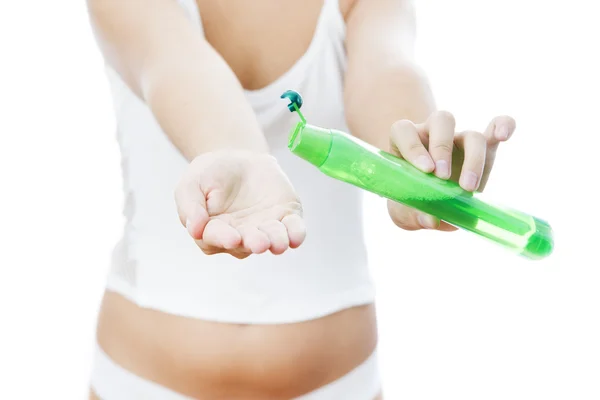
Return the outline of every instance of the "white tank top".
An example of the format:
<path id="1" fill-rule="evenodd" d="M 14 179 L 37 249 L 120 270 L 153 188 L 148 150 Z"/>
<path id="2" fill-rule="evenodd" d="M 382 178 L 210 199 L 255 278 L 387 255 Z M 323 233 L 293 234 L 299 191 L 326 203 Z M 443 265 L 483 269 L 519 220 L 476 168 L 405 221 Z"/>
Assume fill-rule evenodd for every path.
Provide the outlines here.
<path id="1" fill-rule="evenodd" d="M 124 213 L 126 220 L 123 237 L 114 251 L 107 287 L 124 295 L 141 306 L 187 317 L 234 323 L 286 323 L 313 319 L 350 307 L 373 302 L 374 292 L 367 265 L 366 249 L 363 240 L 361 194 L 358 189 L 327 177 L 313 166 L 291 154 L 286 146 L 289 131 L 298 118 L 288 110 L 280 95 L 288 88 L 300 92 L 304 99 L 303 112 L 310 123 L 346 131 L 342 94 L 346 57 L 344 48 L 345 24 L 336 0 L 326 0 L 311 44 L 306 52 L 291 69 L 273 83 L 262 89 L 244 93 L 256 113 L 272 152 L 292 182 L 303 204 L 308 236 L 301 247 L 278 256 L 267 253 L 240 260 L 226 254 L 207 256 L 199 249 L 179 221 L 173 197 L 174 188 L 189 164 L 161 129 L 147 106 L 132 93 L 112 68 L 107 70 L 114 101 L 122 161 L 125 201 Z M 179 0 L 191 19 L 202 30 L 201 21 L 195 0 Z"/>

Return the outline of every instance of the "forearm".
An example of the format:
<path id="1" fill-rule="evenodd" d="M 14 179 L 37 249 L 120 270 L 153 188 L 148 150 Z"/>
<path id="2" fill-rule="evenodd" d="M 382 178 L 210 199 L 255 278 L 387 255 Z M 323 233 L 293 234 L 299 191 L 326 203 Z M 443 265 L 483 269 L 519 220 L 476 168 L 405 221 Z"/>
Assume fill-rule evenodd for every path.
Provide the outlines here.
<path id="1" fill-rule="evenodd" d="M 408 65 L 376 66 L 365 66 L 365 70 L 357 71 L 349 70 L 348 75 L 356 73 L 356 76 L 348 76 L 345 92 L 345 106 L 348 126 L 353 135 L 385 151 L 389 151 L 390 129 L 393 123 L 402 119 L 407 119 L 417 123 L 424 122 L 429 115 L 435 110 L 435 102 L 427 78 L 416 66 Z"/>
<path id="2" fill-rule="evenodd" d="M 190 22 L 174 0 L 88 0 L 91 18 L 100 47 L 107 61 L 121 76 L 130 88 L 147 104 L 168 137 L 188 160 L 202 153 L 225 148 L 247 149 L 262 152 L 268 151 L 266 142 L 252 109 L 245 99 L 242 87 L 235 75 L 223 59 L 204 39 L 200 33 Z"/>
<path id="3" fill-rule="evenodd" d="M 235 76 L 223 60 L 210 49 L 197 45 L 182 49 L 187 54 L 170 54 L 146 65 L 140 77 L 142 97 L 150 108 L 163 129 L 178 149 L 189 159 L 205 152 L 227 148 L 246 149 L 261 152 L 267 151 L 266 142 L 252 109 L 245 99 L 242 88 Z"/>
<path id="4" fill-rule="evenodd" d="M 416 34 L 416 10 L 411 0 L 357 0 L 347 22 L 347 39 L 348 67 L 345 78 L 345 105 L 348 125 L 354 135 L 384 150 L 389 150 L 389 137 L 392 124 L 400 119 L 407 119 L 416 123 L 423 122 L 435 108 L 433 97 L 426 77 L 414 63 L 414 45 Z"/>

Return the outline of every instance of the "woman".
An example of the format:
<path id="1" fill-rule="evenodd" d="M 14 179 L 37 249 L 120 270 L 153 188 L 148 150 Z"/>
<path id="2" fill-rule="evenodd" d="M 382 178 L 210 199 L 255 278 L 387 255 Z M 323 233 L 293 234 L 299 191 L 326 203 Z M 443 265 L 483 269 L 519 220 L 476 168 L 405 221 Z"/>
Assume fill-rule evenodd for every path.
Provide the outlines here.
<path id="1" fill-rule="evenodd" d="M 382 397 L 377 368 L 377 336 L 374 297 L 362 235 L 360 191 L 326 177 L 309 164 L 290 154 L 286 147 L 287 135 L 296 118 L 278 96 L 290 88 L 304 94 L 303 112 L 311 123 L 343 130 L 406 159 L 424 171 L 458 181 L 466 191 L 483 190 L 499 143 L 508 139 L 516 127 L 511 117 L 495 117 L 484 131 L 456 133 L 453 115 L 436 109 L 426 78 L 413 63 L 414 13 L 408 0 L 305 0 L 301 4 L 276 0 L 222 2 L 206 0 L 88 0 L 92 23 L 105 58 L 115 106 L 124 171 L 126 224 L 122 241 L 117 246 L 98 322 L 98 342 L 91 397 L 107 400 L 134 399 L 321 399 L 370 400 Z M 389 217 L 401 228 L 411 230 L 426 228 L 450 231 L 455 228 L 399 204 L 388 202 Z"/>

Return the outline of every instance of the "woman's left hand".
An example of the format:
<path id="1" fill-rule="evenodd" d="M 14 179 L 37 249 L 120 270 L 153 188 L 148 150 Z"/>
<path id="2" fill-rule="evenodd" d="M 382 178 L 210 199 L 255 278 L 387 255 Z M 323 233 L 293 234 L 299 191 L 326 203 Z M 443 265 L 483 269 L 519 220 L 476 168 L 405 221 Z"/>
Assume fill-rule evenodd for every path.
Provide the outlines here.
<path id="1" fill-rule="evenodd" d="M 514 119 L 508 116 L 500 116 L 493 119 L 483 133 L 473 131 L 455 132 L 455 120 L 451 112 L 439 111 L 432 114 L 425 123 L 415 124 L 407 120 L 401 120 L 392 125 L 390 153 L 403 158 L 424 172 L 432 172 L 440 178 L 458 182 L 462 188 L 468 191 L 482 191 L 486 184 L 494 162 L 499 143 L 506 141 L 512 136 L 516 126 Z M 435 229 L 453 232 L 456 228 L 432 216 L 393 201 L 388 201 L 389 214 L 396 225 L 406 230 Z"/>

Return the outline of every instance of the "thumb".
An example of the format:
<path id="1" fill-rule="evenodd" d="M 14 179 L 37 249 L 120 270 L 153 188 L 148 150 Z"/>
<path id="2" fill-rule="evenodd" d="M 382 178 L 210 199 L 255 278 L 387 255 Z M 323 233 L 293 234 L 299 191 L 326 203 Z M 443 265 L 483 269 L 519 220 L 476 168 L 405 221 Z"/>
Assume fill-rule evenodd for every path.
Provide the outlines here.
<path id="1" fill-rule="evenodd" d="M 189 179 L 181 182 L 177 187 L 175 191 L 175 200 L 179 216 L 181 223 L 185 226 L 192 237 L 197 240 L 201 239 L 205 227 L 209 220 L 209 215 L 206 208 L 206 199 L 205 195 L 197 181 L 193 179 Z"/>

